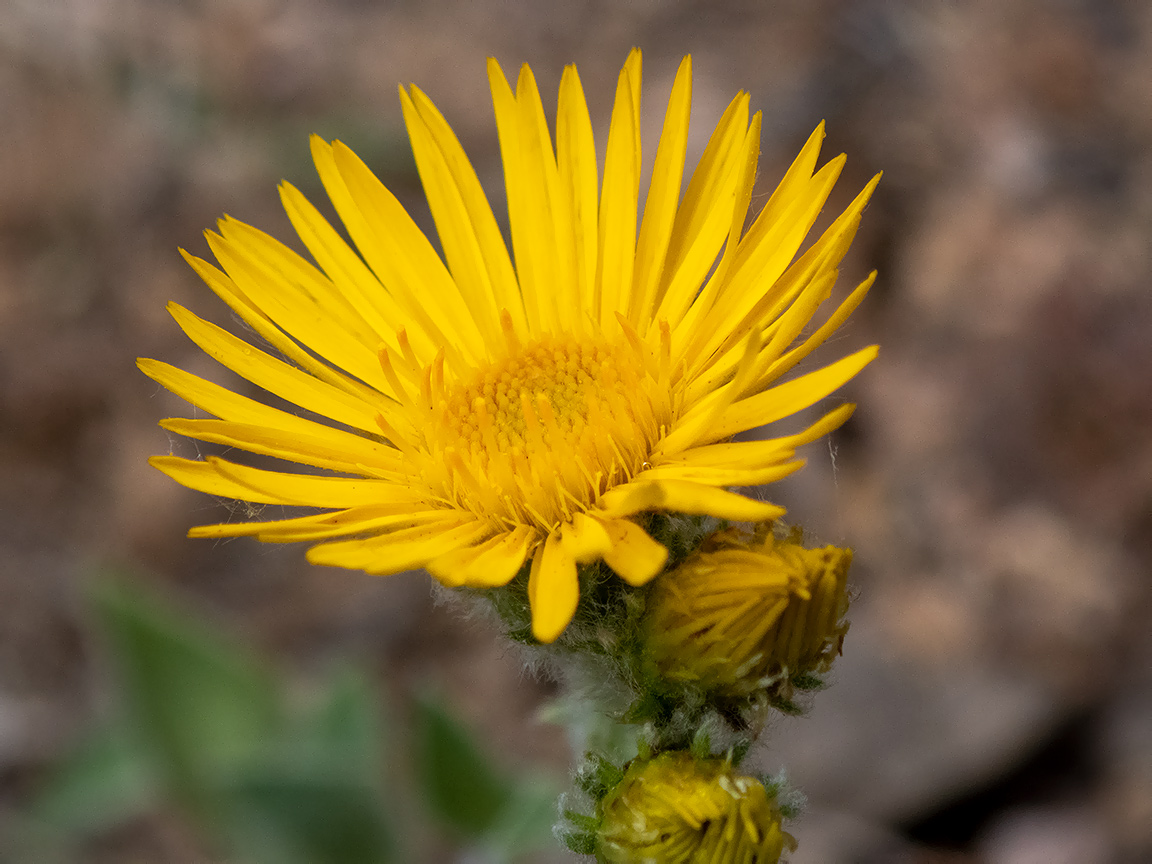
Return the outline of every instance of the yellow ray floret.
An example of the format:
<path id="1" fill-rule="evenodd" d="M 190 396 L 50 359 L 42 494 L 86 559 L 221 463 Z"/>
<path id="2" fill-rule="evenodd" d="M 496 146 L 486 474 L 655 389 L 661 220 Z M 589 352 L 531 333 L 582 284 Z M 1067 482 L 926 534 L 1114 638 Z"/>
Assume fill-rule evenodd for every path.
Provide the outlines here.
<path id="1" fill-rule="evenodd" d="M 743 92 L 730 103 L 684 189 L 692 65 L 686 57 L 673 84 L 648 188 L 641 191 L 641 55 L 633 50 L 620 74 L 601 174 L 587 105 L 575 67 L 565 69 L 552 136 L 534 77 L 526 65 L 511 85 L 494 60 L 488 68 L 505 179 L 511 247 L 506 244 L 478 177 L 446 120 L 419 88 L 400 89 L 402 108 L 442 254 L 362 161 L 340 142 L 311 142 L 317 170 L 352 246 L 294 186 L 281 185 L 283 205 L 315 265 L 255 228 L 226 217 L 207 239 L 222 269 L 186 254 L 192 266 L 272 352 L 258 348 L 173 304 L 169 309 L 183 330 L 209 355 L 256 386 L 307 413 L 275 408 L 155 360 L 140 360 L 141 370 L 213 417 L 164 420 L 165 428 L 183 435 L 329 472 L 304 474 L 249 467 L 221 459 L 154 458 L 153 464 L 179 482 L 209 494 L 259 503 L 327 508 L 307 516 L 196 528 L 194 536 L 253 536 L 270 542 L 313 541 L 309 561 L 385 574 L 424 566 L 446 585 L 484 588 L 505 584 L 529 563 L 528 589 L 536 638 L 551 642 L 566 628 L 579 601 L 578 566 L 600 559 L 630 584 L 643 585 L 663 567 L 668 553 L 641 528 L 643 512 L 661 510 L 753 521 L 777 518 L 783 509 L 730 490 L 777 480 L 801 466 L 794 450 L 844 423 L 852 409 L 843 405 L 798 434 L 732 443 L 732 436 L 805 410 L 838 389 L 877 355 L 873 346 L 781 384 L 777 382 L 841 326 L 871 286 L 871 275 L 816 329 L 808 326 L 832 288 L 875 179 L 803 254 L 798 253 L 841 171 L 843 156 L 817 168 L 823 126 L 816 130 L 760 213 L 745 231 L 757 168 L 760 120 Z"/>

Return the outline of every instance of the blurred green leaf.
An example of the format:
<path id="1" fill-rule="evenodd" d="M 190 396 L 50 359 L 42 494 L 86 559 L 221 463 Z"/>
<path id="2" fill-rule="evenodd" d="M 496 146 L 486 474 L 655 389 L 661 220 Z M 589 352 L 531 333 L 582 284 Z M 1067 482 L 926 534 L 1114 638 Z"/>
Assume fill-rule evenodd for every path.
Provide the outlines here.
<path id="1" fill-rule="evenodd" d="M 58 837 L 104 830 L 146 811 L 156 801 L 157 789 L 156 778 L 138 749 L 134 747 L 121 728 L 109 725 L 96 729 L 51 772 L 31 808 L 30 819 L 42 829 Z"/>
<path id="2" fill-rule="evenodd" d="M 527 853 L 554 847 L 553 826 L 557 817 L 557 801 L 560 791 L 556 784 L 543 778 L 519 780 L 513 788 L 509 799 L 487 832 L 483 843 L 490 859 L 496 862 L 510 862 Z"/>
<path id="3" fill-rule="evenodd" d="M 96 610 L 112 649 L 112 659 L 121 683 L 125 712 L 146 754 L 153 759 L 176 798 L 200 817 L 211 817 L 215 808 L 211 790 L 222 770 L 258 750 L 281 727 L 279 701 L 274 679 L 241 649 L 223 643 L 220 637 L 176 611 L 144 595 L 137 586 L 115 583 L 101 586 L 95 596 Z"/>
<path id="4" fill-rule="evenodd" d="M 304 712 L 303 721 L 294 725 L 294 747 L 311 748 L 323 754 L 326 761 L 341 766 L 352 776 L 356 776 L 379 788 L 383 785 L 380 773 L 383 763 L 383 723 L 377 708 L 377 697 L 369 681 L 362 674 L 349 670 L 336 676 L 329 689 L 310 712 Z"/>
<path id="5" fill-rule="evenodd" d="M 384 817 L 378 792 L 365 783 L 336 771 L 325 771 L 325 765 L 303 761 L 294 765 L 285 761 L 259 770 L 252 766 L 236 779 L 227 791 L 232 844 L 244 860 L 262 864 L 386 864 L 394 860 L 392 836 Z"/>
<path id="6" fill-rule="evenodd" d="M 227 802 L 230 839 L 246 860 L 263 864 L 385 864 L 395 858 L 392 832 L 385 817 L 381 771 L 381 723 L 369 681 L 351 672 L 341 675 L 315 705 L 291 719 L 285 733 L 252 762 L 240 764 L 221 794 Z"/>
<path id="7" fill-rule="evenodd" d="M 463 836 L 479 841 L 493 826 L 512 796 L 512 786 L 481 751 L 468 731 L 439 704 L 429 698 L 418 702 L 415 722 L 417 769 L 426 801 L 431 811 L 442 823 Z"/>

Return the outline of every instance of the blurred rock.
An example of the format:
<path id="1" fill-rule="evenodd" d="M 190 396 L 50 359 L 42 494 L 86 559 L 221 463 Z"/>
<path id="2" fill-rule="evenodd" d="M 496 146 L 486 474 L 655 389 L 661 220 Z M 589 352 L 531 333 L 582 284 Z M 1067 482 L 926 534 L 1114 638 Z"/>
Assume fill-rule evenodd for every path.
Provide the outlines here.
<path id="1" fill-rule="evenodd" d="M 1108 864 L 1116 859 L 1114 845 L 1098 815 L 1078 807 L 1052 808 L 1011 811 L 1003 815 L 980 840 L 978 845 L 982 860 L 988 864 Z"/>

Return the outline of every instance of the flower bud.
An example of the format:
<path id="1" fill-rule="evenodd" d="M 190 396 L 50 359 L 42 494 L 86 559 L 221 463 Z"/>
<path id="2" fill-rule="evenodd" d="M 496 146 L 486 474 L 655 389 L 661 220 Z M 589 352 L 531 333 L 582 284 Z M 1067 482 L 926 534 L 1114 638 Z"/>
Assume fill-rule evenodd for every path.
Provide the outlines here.
<path id="1" fill-rule="evenodd" d="M 598 859 L 605 864 L 692 864 L 696 862 L 723 862 L 727 864 L 775 864 L 785 848 L 795 848 L 793 837 L 782 830 L 780 813 L 774 798 L 759 780 L 737 774 L 728 761 L 720 759 L 698 759 L 685 751 L 665 752 L 652 759 L 634 761 L 617 787 L 601 803 L 601 822 L 596 844 Z"/>
<path id="2" fill-rule="evenodd" d="M 847 577 L 852 551 L 832 546 L 809 550 L 793 539 L 779 540 L 765 526 L 753 535 L 732 530 L 719 532 L 707 540 L 700 551 L 657 580 L 650 598 L 647 614 L 646 647 L 659 675 L 668 680 L 695 683 L 710 692 L 739 699 L 778 685 L 783 688 L 798 675 L 825 673 L 840 650 L 847 628 Z"/>

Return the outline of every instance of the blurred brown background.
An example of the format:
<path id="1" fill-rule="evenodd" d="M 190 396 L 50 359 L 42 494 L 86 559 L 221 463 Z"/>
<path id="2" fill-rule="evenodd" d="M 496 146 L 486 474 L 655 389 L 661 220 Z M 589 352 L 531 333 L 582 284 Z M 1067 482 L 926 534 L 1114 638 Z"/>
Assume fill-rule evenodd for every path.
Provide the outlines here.
<path id="1" fill-rule="evenodd" d="M 695 153 L 732 94 L 743 87 L 764 115 L 761 192 L 766 194 L 816 122 L 829 121 L 825 155 L 850 154 L 834 204 L 844 204 L 877 169 L 886 172 L 845 270 L 845 281 L 881 269 L 872 297 L 818 361 L 879 340 L 882 356 L 850 389 L 861 410 L 831 445 L 812 445 L 803 477 L 772 491 L 817 538 L 856 547 L 858 596 L 845 654 L 809 720 L 779 722 L 755 758 L 767 770 L 784 765 L 810 800 L 794 862 L 1102 863 L 1152 861 L 1152 290 L 1152 7 L 1138 0 L 976 0 L 967 3 L 828 0 L 609 3 L 391 2 L 296 0 L 10 0 L 0 6 L 0 821 L 20 809 L 42 772 L 107 700 L 107 682 L 84 615 L 83 585 L 102 569 L 129 569 L 256 644 L 301 678 L 343 657 L 368 663 L 395 704 L 432 681 L 515 763 L 568 764 L 562 735 L 533 719 L 550 686 L 523 676 L 515 655 L 482 626 L 433 603 L 424 574 L 383 579 L 307 566 L 301 548 L 185 540 L 188 526 L 228 517 L 221 505 L 175 485 L 144 464 L 148 454 L 197 451 L 157 429 L 157 419 L 191 410 L 136 372 L 134 358 L 150 355 L 214 377 L 213 364 L 183 339 L 163 308 L 172 299 L 224 324 L 229 314 L 177 256 L 176 246 L 207 254 L 200 232 L 225 211 L 289 240 L 274 184 L 286 177 L 320 200 L 306 140 L 310 131 L 348 141 L 428 225 L 396 98 L 397 83 L 417 82 L 437 103 L 464 142 L 498 211 L 503 192 L 483 58 L 496 55 L 508 74 L 529 61 L 549 102 L 565 63 L 578 63 L 602 146 L 616 73 L 632 45 L 644 48 L 646 137 L 650 151 L 679 57 L 693 53 Z M 128 827 L 92 847 L 90 861 L 199 862 L 196 840 L 160 816 Z"/>

